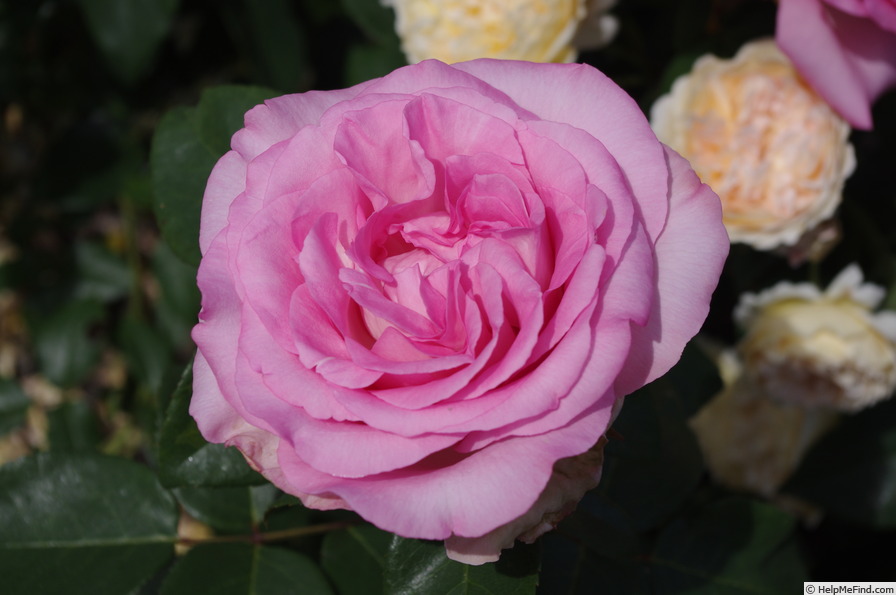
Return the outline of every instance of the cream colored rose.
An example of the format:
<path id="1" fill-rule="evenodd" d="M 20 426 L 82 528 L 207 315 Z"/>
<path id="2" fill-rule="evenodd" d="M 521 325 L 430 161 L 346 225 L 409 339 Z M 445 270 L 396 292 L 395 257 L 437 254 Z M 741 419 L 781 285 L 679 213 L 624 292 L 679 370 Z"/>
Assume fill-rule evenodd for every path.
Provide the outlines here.
<path id="1" fill-rule="evenodd" d="M 896 312 L 873 313 L 885 294 L 882 288 L 862 282 L 862 274 L 856 265 L 844 270 L 823 293 L 812 284 L 781 283 L 763 293 L 743 295 L 735 313 L 736 319 L 747 331 L 738 348 L 747 376 L 771 398 L 807 408 L 831 408 L 843 411 L 856 411 L 890 396 L 896 388 Z"/>
<path id="2" fill-rule="evenodd" d="M 616 0 L 381 0 L 383 4 L 394 8 L 396 13 L 396 29 L 402 41 L 402 48 L 411 64 L 431 57 L 450 63 L 484 57 L 542 62 L 570 62 L 575 60 L 577 47 L 597 47 L 608 42 L 616 32 L 616 20 L 604 14 Z"/>
<path id="3" fill-rule="evenodd" d="M 724 60 L 708 54 L 697 60 L 690 73 L 677 79 L 670 92 L 654 103 L 650 120 L 658 137 L 689 160 L 697 173 L 722 198 L 724 222 L 732 242 L 746 243 L 758 249 L 767 250 L 796 244 L 805 233 L 832 216 L 840 202 L 844 182 L 855 167 L 854 151 L 847 140 L 851 128 L 798 75 L 786 56 L 778 49 L 772 39 L 745 44 L 733 59 Z"/>
<path id="4" fill-rule="evenodd" d="M 766 393 L 743 374 L 741 365 L 734 353 L 726 351 L 720 359 L 720 367 L 725 385 L 725 389 L 700 410 L 691 423 L 710 473 L 720 483 L 734 489 L 743 489 L 771 498 L 797 467 L 809 448 L 836 421 L 837 413 L 825 410 L 810 410 L 794 405 L 780 403 L 767 398 Z"/>

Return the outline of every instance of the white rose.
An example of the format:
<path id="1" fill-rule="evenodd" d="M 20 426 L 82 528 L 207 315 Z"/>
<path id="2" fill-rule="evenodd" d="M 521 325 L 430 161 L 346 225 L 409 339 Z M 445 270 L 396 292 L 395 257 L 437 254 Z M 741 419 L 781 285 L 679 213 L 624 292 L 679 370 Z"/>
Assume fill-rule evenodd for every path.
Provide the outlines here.
<path id="1" fill-rule="evenodd" d="M 725 386 L 724 390 L 704 406 L 690 422 L 696 436 L 709 471 L 718 482 L 733 489 L 742 489 L 769 497 L 775 496 L 780 487 L 798 466 L 811 445 L 836 422 L 837 414 L 826 410 L 807 410 L 798 406 L 773 401 L 743 373 L 741 364 L 733 352 L 725 352 L 719 362 Z"/>
<path id="2" fill-rule="evenodd" d="M 860 269 L 853 265 L 842 271 L 824 292 L 813 285 L 783 282 L 759 294 L 745 294 L 735 312 L 736 319 L 747 331 L 738 347 L 747 376 L 773 399 L 810 408 L 831 408 L 843 411 L 856 411 L 890 396 L 896 387 L 896 312 L 873 312 L 883 299 L 884 289 L 863 282 Z"/>
<path id="3" fill-rule="evenodd" d="M 798 75 L 789 60 L 770 39 L 744 45 L 733 59 L 725 60 L 708 54 L 697 60 L 690 73 L 676 79 L 670 93 L 658 99 L 651 110 L 651 123 L 658 137 L 689 160 L 701 179 L 716 191 L 723 203 L 723 219 L 732 242 L 745 243 L 762 250 L 793 246 L 802 236 L 833 215 L 840 202 L 844 182 L 855 167 L 854 151 L 847 141 L 850 128 Z"/>
<path id="4" fill-rule="evenodd" d="M 616 0 L 380 0 L 384 5 L 393 7 L 396 13 L 396 30 L 402 42 L 402 48 L 409 62 L 413 63 L 432 58 L 452 63 L 484 57 L 542 62 L 573 62 L 576 58 L 578 48 L 594 48 L 609 42 L 616 32 L 617 20 L 604 14 Z"/>

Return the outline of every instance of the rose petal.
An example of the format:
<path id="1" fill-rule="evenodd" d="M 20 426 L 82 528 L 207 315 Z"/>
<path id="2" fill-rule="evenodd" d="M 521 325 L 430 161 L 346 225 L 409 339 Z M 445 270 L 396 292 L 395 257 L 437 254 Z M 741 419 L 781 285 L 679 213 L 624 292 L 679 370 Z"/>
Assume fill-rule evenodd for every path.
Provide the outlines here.
<path id="1" fill-rule="evenodd" d="M 626 395 L 665 373 L 678 360 L 685 345 L 699 330 L 708 312 L 710 298 L 716 286 L 730 246 L 724 227 L 717 225 L 721 218 L 721 208 L 719 200 L 709 187 L 702 184 L 687 162 L 671 149 L 666 148 L 671 178 L 669 220 L 656 245 L 657 277 L 649 320 L 646 326 L 632 325 L 632 343 L 629 359 L 617 382 L 619 394 Z"/>
<path id="2" fill-rule="evenodd" d="M 826 6 L 818 0 L 786 0 L 779 3 L 777 19 L 776 38 L 779 45 L 810 84 L 822 96 L 848 121 L 856 128 L 868 129 L 872 127 L 870 104 L 886 88 L 896 83 L 896 35 L 880 27 L 870 19 L 854 16 Z"/>
<path id="3" fill-rule="evenodd" d="M 563 65 L 481 59 L 452 65 L 455 69 L 474 75 L 512 98 L 521 108 L 535 114 L 542 120 L 564 123 L 583 130 L 600 141 L 617 160 L 639 202 L 641 213 L 646 223 L 646 228 L 651 238 L 656 238 L 664 225 L 668 207 L 665 191 L 668 175 L 661 149 L 658 145 L 656 138 L 637 103 L 610 79 L 594 68 L 576 64 Z M 545 89 L 563 89 L 563 93 L 541 92 Z M 589 105 L 601 106 L 594 109 L 581 109 Z M 537 87 L 533 87 L 532 81 L 538 81 Z"/>

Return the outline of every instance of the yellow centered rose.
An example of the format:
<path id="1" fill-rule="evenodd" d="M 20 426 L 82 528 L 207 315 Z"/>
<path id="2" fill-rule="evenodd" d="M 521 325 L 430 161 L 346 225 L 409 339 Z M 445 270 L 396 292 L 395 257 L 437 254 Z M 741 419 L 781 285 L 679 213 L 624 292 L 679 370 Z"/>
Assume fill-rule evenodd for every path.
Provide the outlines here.
<path id="1" fill-rule="evenodd" d="M 782 283 L 758 295 L 746 294 L 738 306 L 735 317 L 748 330 L 739 347 L 746 375 L 771 398 L 809 408 L 829 408 L 845 411 L 856 411 L 890 396 L 896 387 L 896 312 L 872 313 L 884 295 L 883 288 L 862 283 L 861 271 L 853 265 L 842 272 L 823 293 L 813 285 Z"/>
<path id="2" fill-rule="evenodd" d="M 586 42 L 591 47 L 602 45 L 615 33 L 616 21 L 601 14 L 616 1 L 599 0 L 381 0 L 383 4 L 394 8 L 396 13 L 396 29 L 402 41 L 402 48 L 410 64 L 431 58 L 453 63 L 483 57 L 541 62 L 573 62 L 583 36 L 590 37 Z"/>
<path id="3" fill-rule="evenodd" d="M 698 59 L 690 73 L 676 80 L 670 93 L 660 98 L 652 108 L 651 123 L 659 139 L 679 152 L 691 162 L 699 176 L 719 194 L 723 202 L 724 222 L 732 242 L 745 243 L 762 250 L 794 245 L 803 235 L 833 215 L 840 201 L 844 182 L 855 167 L 854 151 L 847 141 L 850 128 L 798 75 L 789 61 L 771 39 L 745 44 L 733 59 L 723 60 L 709 54 Z"/>

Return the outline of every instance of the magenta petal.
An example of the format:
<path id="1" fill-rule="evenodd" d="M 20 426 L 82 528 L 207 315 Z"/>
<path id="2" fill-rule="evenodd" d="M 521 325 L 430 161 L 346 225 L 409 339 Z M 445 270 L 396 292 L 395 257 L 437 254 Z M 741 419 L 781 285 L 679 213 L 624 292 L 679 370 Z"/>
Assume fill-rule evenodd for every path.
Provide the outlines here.
<path id="1" fill-rule="evenodd" d="M 381 206 L 393 202 L 402 203 L 427 197 L 432 193 L 435 183 L 435 176 L 432 164 L 426 159 L 420 146 L 406 137 L 402 125 L 403 111 L 407 102 L 398 100 L 381 103 L 368 109 L 347 114 L 337 129 L 333 147 L 344 162 L 358 177 L 369 196 L 379 196 L 384 201 Z M 383 163 L 388 163 L 388 168 L 383 168 Z"/>
<path id="2" fill-rule="evenodd" d="M 424 315 L 404 305 L 401 293 L 392 299 L 387 298 L 375 285 L 367 275 L 351 269 L 344 268 L 339 271 L 338 277 L 350 298 L 360 307 L 374 316 L 417 338 L 430 338 L 436 335 L 439 331 L 438 327 Z M 413 302 L 415 296 L 410 296 L 407 302 Z"/>
<path id="3" fill-rule="evenodd" d="M 503 229 L 509 227 L 526 227 L 530 224 L 524 198 L 518 187 L 506 176 L 495 174 L 480 174 L 473 177 L 466 193 L 461 196 L 458 206 L 459 211 L 463 214 L 468 224 L 492 228 Z"/>
<path id="4" fill-rule="evenodd" d="M 427 539 L 444 539 L 452 535 L 477 537 L 524 514 L 532 505 L 546 484 L 556 459 L 578 454 L 590 448 L 601 435 L 596 429 L 606 427 L 611 412 L 607 410 L 586 412 L 569 425 L 546 434 L 526 439 L 511 439 L 496 443 L 487 449 L 462 457 L 438 455 L 402 470 L 358 479 L 329 478 L 309 472 L 307 464 L 281 445 L 279 459 L 291 491 L 336 493 L 353 509 L 382 529 L 399 534 Z"/>
<path id="5" fill-rule="evenodd" d="M 602 247 L 598 245 L 592 245 L 585 253 L 571 277 L 568 284 L 563 291 L 561 300 L 557 308 L 540 333 L 538 342 L 533 351 L 531 362 L 535 361 L 555 347 L 565 335 L 575 321 L 593 302 L 599 291 L 606 255 Z"/>
<path id="6" fill-rule="evenodd" d="M 842 11 L 855 16 L 867 17 L 869 13 L 868 5 L 870 4 L 869 0 L 818 0 L 822 3 L 832 6 Z M 890 0 L 883 0 L 886 2 Z"/>
<path id="7" fill-rule="evenodd" d="M 190 402 L 190 415 L 196 419 L 201 433 L 208 441 L 233 445 L 254 458 L 256 464 L 263 466 L 276 466 L 276 453 L 279 440 L 274 434 L 249 424 L 239 412 L 223 396 L 218 386 L 216 378 L 202 352 L 196 354 L 194 366 L 193 392 L 195 396 Z"/>
<path id="8" fill-rule="evenodd" d="M 867 6 L 868 14 L 876 23 L 880 28 L 896 33 L 896 4 L 890 0 L 867 0 L 866 4 Z"/>
<path id="9" fill-rule="evenodd" d="M 298 264 L 301 269 L 309 295 L 334 327 L 345 337 L 360 337 L 364 332 L 353 315 L 355 308 L 341 279 L 339 271 L 344 265 L 339 253 L 331 240 L 336 236 L 339 222 L 333 212 L 320 215 L 306 237 L 302 249 L 297 258 Z"/>
<path id="10" fill-rule="evenodd" d="M 407 467 L 441 450 L 448 448 L 457 441 L 460 437 L 444 434 L 433 434 L 405 437 L 377 430 L 363 424 L 351 424 L 317 420 L 307 418 L 300 424 L 297 419 L 291 420 L 292 438 L 291 442 L 297 455 L 310 465 L 336 477 L 349 478 L 359 478 Z"/>
<path id="11" fill-rule="evenodd" d="M 248 160 L 253 159 L 271 146 L 291 137 L 307 126 L 316 124 L 323 113 L 334 105 L 353 98 L 371 84 L 369 82 L 346 89 L 326 92 L 316 91 L 279 97 L 268 100 L 249 111 L 245 117 L 245 127 L 233 135 L 232 147 Z"/>
<path id="12" fill-rule="evenodd" d="M 411 139 L 418 141 L 429 159 L 443 162 L 449 157 L 455 155 L 474 155 L 478 153 L 494 153 L 512 163 L 523 164 L 523 158 L 512 126 L 502 120 L 458 102 L 429 94 L 422 94 L 408 104 L 405 110 L 405 117 Z"/>
<path id="13" fill-rule="evenodd" d="M 245 187 L 247 171 L 247 164 L 239 154 L 234 151 L 230 151 L 219 160 L 213 169 L 207 184 L 202 201 L 199 238 L 200 251 L 204 254 L 208 249 L 213 239 L 226 225 L 230 206 L 234 199 L 244 191 Z"/>
<path id="14" fill-rule="evenodd" d="M 363 476 L 408 466 L 436 451 L 447 448 L 460 438 L 442 434 L 406 438 L 373 429 L 363 424 L 314 419 L 301 408 L 291 407 L 270 391 L 263 378 L 244 356 L 238 354 L 235 376 L 237 390 L 243 395 L 252 395 L 251 400 L 244 401 L 245 414 L 267 420 L 273 433 L 290 442 L 302 458 L 317 468 L 339 477 Z M 253 324 L 240 338 L 240 351 L 244 354 L 254 346 L 245 344 L 266 340 L 263 333 L 256 332 L 260 327 Z M 344 437 L 351 432 L 355 437 L 355 442 L 347 442 Z M 295 386 L 293 390 L 306 390 L 311 387 Z M 359 449 L 350 457 L 346 449 Z M 252 317 L 249 312 L 247 317 L 250 321 Z"/>
<path id="15" fill-rule="evenodd" d="M 829 8 L 819 0 L 783 0 L 778 7 L 776 40 L 801 74 L 826 101 L 856 128 L 868 129 L 872 127 L 870 105 L 881 92 L 896 83 L 896 35 L 878 26 L 873 20 L 851 15 L 834 8 Z"/>
<path id="16" fill-rule="evenodd" d="M 664 224 L 668 207 L 665 191 L 667 187 L 667 171 L 659 143 L 637 103 L 610 79 L 592 67 L 575 64 L 561 65 L 481 59 L 452 65 L 456 69 L 475 75 L 514 99 L 520 107 L 537 115 L 542 120 L 564 123 L 583 130 L 602 143 L 618 162 L 638 200 L 650 237 L 655 238 Z M 582 106 L 594 104 L 599 101 L 600 109 L 582 109 Z M 532 81 L 538 81 L 538 89 L 533 88 Z M 552 92 L 551 89 L 563 89 L 562 93 Z"/>
<path id="17" fill-rule="evenodd" d="M 587 491 L 597 486 L 601 475 L 603 463 L 603 450 L 606 440 L 601 438 L 596 445 L 584 453 L 557 461 L 547 485 L 536 501 L 525 514 L 479 537 L 474 538 L 453 536 L 445 540 L 446 552 L 449 558 L 464 563 L 476 565 L 498 561 L 502 549 L 512 548 L 518 539 L 531 544 L 542 534 L 555 528 L 562 519 L 571 513 Z"/>
<path id="18" fill-rule="evenodd" d="M 657 275 L 655 294 L 648 322 L 645 326 L 632 325 L 632 343 L 629 359 L 617 382 L 618 394 L 626 395 L 663 374 L 678 360 L 685 345 L 699 330 L 708 312 L 711 296 L 716 286 L 730 246 L 726 232 L 721 224 L 721 205 L 717 197 L 708 186 L 702 184 L 686 160 L 670 149 L 666 148 L 672 182 L 670 193 L 670 217 L 656 247 Z"/>

